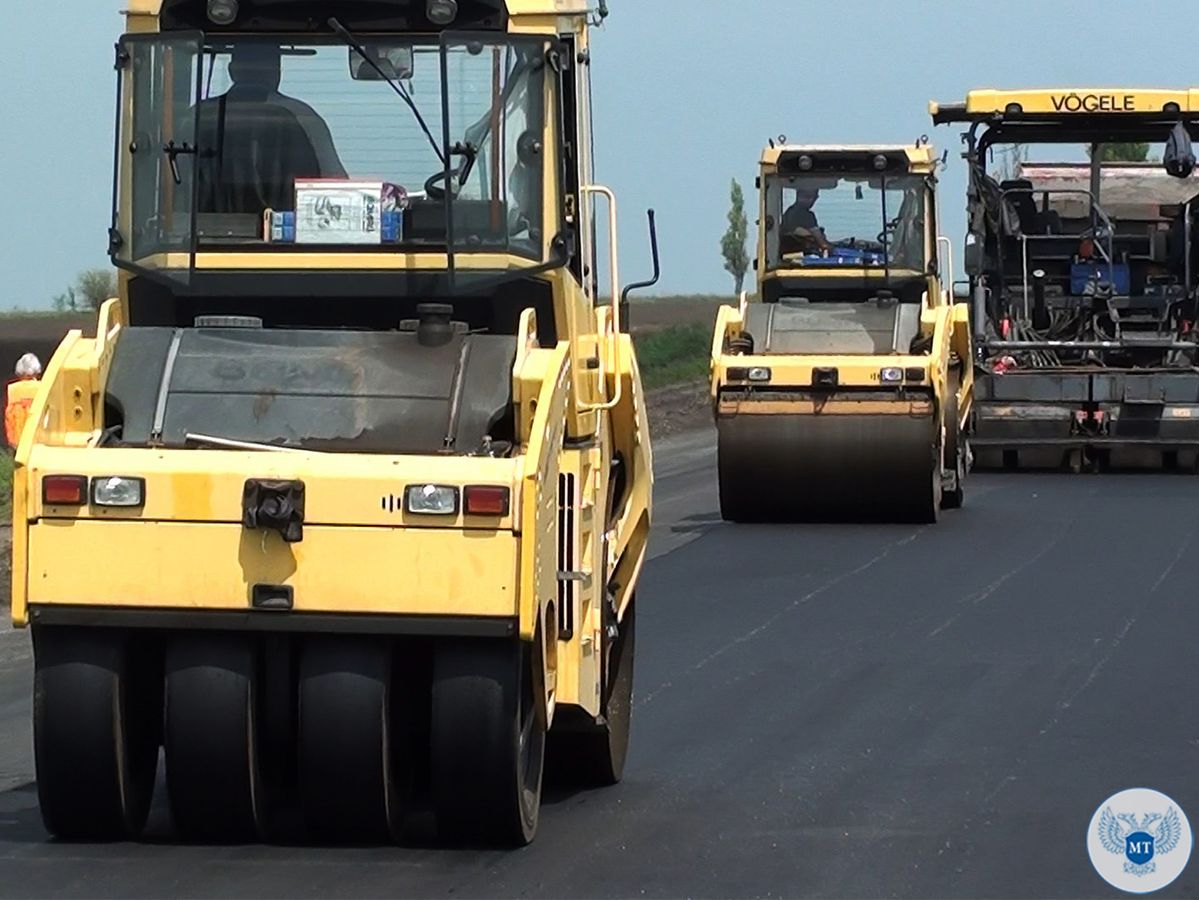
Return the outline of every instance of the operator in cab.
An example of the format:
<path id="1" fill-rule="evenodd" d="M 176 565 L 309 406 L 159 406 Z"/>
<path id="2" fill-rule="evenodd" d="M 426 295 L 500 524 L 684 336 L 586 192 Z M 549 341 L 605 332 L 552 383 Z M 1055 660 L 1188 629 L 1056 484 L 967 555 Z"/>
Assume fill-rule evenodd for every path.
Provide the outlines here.
<path id="1" fill-rule="evenodd" d="M 295 179 L 314 178 L 345 179 L 347 175 L 326 122 L 309 104 L 281 93 L 282 53 L 280 46 L 263 43 L 245 43 L 234 46 L 227 68 L 231 85 L 225 94 L 202 102 L 199 117 L 199 212 L 261 214 L 265 209 L 288 210 L 294 207 Z"/>
<path id="2" fill-rule="evenodd" d="M 801 185 L 795 189 L 795 201 L 785 212 L 782 219 L 781 252 L 784 255 L 818 253 L 830 254 L 833 249 L 818 221 L 813 208 L 820 194 L 817 190 Z"/>

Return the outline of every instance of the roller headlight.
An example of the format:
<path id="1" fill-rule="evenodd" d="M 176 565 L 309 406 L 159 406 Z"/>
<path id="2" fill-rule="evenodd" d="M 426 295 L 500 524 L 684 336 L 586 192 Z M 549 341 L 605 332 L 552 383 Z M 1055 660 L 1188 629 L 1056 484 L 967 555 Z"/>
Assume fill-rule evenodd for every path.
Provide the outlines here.
<path id="1" fill-rule="evenodd" d="M 427 17 L 432 24 L 444 27 L 452 23 L 458 14 L 458 5 L 457 0 L 428 0 L 427 7 Z"/>
<path id="2" fill-rule="evenodd" d="M 772 377 L 772 369 L 765 367 L 731 367 L 726 370 L 726 378 L 730 381 L 748 381 L 758 383 L 765 383 L 771 381 Z"/>
<path id="3" fill-rule="evenodd" d="M 884 384 L 901 384 L 904 379 L 904 369 L 897 367 L 886 367 L 881 370 L 880 375 L 880 381 Z"/>
<path id="4" fill-rule="evenodd" d="M 229 26 L 236 20 L 239 10 L 239 0 L 208 0 L 207 9 L 208 17 L 212 23 L 218 26 Z"/>
<path id="5" fill-rule="evenodd" d="M 416 515 L 447 516 L 457 516 L 459 509 L 459 492 L 457 487 L 428 484 L 408 486 L 405 491 L 405 509 L 408 513 Z"/>
<path id="6" fill-rule="evenodd" d="M 123 476 L 103 476 L 92 479 L 91 486 L 91 500 L 94 505 L 103 507 L 134 508 L 143 506 L 145 501 L 145 480 L 139 477 Z"/>

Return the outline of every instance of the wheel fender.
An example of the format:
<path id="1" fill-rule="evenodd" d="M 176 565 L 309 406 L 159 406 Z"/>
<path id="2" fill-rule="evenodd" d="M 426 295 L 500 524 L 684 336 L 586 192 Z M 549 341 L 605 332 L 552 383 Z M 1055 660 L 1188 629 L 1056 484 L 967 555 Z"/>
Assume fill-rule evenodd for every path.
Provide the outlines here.
<path id="1" fill-rule="evenodd" d="M 558 486 L 571 384 L 568 344 L 563 343 L 550 350 L 534 351 L 528 355 L 521 377 L 526 383 L 539 375 L 540 385 L 535 393 L 530 392 L 532 427 L 523 458 L 520 499 L 519 628 L 520 639 L 527 642 L 533 641 L 546 608 L 557 596 L 558 520 Z"/>
<path id="2" fill-rule="evenodd" d="M 612 569 L 606 573 L 608 586 L 615 585 L 617 611 L 622 615 L 635 587 L 645 556 L 652 510 L 653 477 L 653 457 L 648 425 L 648 416 L 640 374 L 629 335 L 621 335 L 621 340 L 628 342 L 622 353 L 622 359 L 628 361 L 619 376 L 624 379 L 621 403 L 610 412 L 610 429 L 614 451 L 621 454 L 627 468 L 628 488 L 620 508 L 612 511 L 611 519 L 615 522 L 608 544 Z"/>

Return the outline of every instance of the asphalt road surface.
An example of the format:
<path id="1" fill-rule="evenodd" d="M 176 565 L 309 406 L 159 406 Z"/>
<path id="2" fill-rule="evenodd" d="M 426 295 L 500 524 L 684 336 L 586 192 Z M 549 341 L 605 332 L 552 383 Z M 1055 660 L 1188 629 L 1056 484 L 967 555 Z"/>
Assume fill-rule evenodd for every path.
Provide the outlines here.
<path id="1" fill-rule="evenodd" d="M 157 800 L 150 844 L 113 846 L 61 845 L 48 841 L 37 814 L 30 743 L 30 656 L 25 635 L 0 634 L 0 894 L 8 896 L 312 896 L 747 897 L 751 896 L 1046 897 L 1118 896 L 1092 870 L 1085 851 L 1085 830 L 1098 804 L 1121 788 L 1149 786 L 1171 795 L 1199 826 L 1199 589 L 1199 482 L 1183 476 L 994 475 L 974 478 L 966 508 L 934 526 L 727 527 L 717 519 L 713 441 L 707 434 L 678 437 L 658 447 L 657 526 L 640 596 L 636 713 L 628 779 L 617 789 L 548 797 L 537 843 L 514 853 L 436 848 L 190 847 L 171 845 L 166 811 Z M 1199 897 L 1199 860 L 1164 895 Z"/>

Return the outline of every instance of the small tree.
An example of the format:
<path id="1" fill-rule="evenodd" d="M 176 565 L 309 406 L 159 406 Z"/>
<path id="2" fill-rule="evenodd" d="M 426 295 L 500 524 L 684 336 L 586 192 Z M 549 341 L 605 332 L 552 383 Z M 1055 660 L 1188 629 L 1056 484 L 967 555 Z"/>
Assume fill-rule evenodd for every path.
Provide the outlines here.
<path id="1" fill-rule="evenodd" d="M 748 232 L 748 223 L 744 205 L 744 194 L 741 186 L 737 180 L 733 178 L 731 186 L 731 206 L 728 215 L 728 229 L 721 241 L 721 251 L 725 261 L 724 268 L 734 278 L 735 294 L 739 295 L 742 291 L 749 266 L 749 259 L 746 247 Z"/>
<path id="2" fill-rule="evenodd" d="M 81 272 L 77 280 L 77 289 L 88 309 L 97 310 L 107 300 L 114 296 L 116 292 L 116 279 L 113 270 L 105 268 L 93 268 Z"/>
<path id="3" fill-rule="evenodd" d="M 1149 157 L 1150 144 L 1142 142 L 1125 142 L 1121 143 L 1106 143 L 1100 145 L 1100 162 L 1147 162 Z M 1091 147 L 1087 146 L 1088 157 L 1091 155 Z"/>

